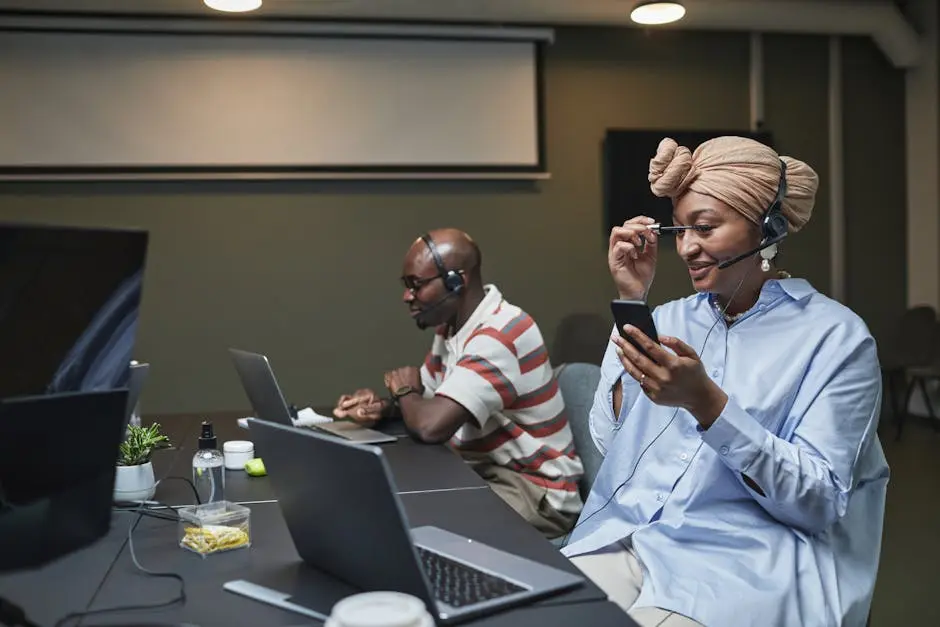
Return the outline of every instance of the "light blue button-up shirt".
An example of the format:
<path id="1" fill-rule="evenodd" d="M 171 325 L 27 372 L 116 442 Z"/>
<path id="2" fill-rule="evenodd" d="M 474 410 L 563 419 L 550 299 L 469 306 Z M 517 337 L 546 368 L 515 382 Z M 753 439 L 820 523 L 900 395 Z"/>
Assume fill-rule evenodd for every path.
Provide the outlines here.
<path id="1" fill-rule="evenodd" d="M 703 293 L 657 307 L 653 313 L 659 334 L 676 336 L 697 351 L 708 373 L 730 398 L 721 416 L 704 432 L 689 412 L 653 404 L 624 370 L 611 343 L 603 359 L 601 379 L 589 419 L 596 446 L 606 455 L 580 519 L 563 551 L 568 557 L 592 552 L 629 538 L 644 567 L 644 583 L 635 607 L 656 606 L 681 613 L 709 627 L 763 627 L 862 626 L 866 623 L 879 559 L 888 468 L 876 431 L 881 406 L 881 378 L 874 339 L 859 317 L 799 278 L 766 281 L 757 303 L 729 328 Z M 624 383 L 621 416 L 613 416 L 611 389 L 619 378 Z M 744 482 L 746 474 L 764 493 L 755 491 Z"/>

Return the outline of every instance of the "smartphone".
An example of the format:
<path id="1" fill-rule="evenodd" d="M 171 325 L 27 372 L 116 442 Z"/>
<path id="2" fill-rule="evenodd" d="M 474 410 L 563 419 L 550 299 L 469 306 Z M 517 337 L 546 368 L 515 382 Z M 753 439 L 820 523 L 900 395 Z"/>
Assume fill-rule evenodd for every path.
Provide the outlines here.
<path id="1" fill-rule="evenodd" d="M 618 330 L 621 336 L 628 341 L 643 354 L 648 358 L 652 359 L 648 353 L 623 330 L 624 325 L 629 324 L 639 329 L 653 341 L 659 343 L 658 335 L 651 312 L 646 302 L 640 301 L 615 299 L 611 301 L 611 310 Z"/>

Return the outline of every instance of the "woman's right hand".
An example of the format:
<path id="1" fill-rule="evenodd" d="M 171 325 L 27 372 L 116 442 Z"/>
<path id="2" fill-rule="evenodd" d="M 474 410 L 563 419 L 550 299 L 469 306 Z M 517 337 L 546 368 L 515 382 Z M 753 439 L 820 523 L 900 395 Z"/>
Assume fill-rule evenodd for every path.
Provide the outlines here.
<path id="1" fill-rule="evenodd" d="M 621 299 L 634 300 L 645 300 L 654 278 L 657 260 L 658 244 L 658 236 L 647 227 L 656 221 L 646 216 L 638 216 L 628 220 L 621 226 L 612 228 L 609 242 L 608 259 L 609 268 Z"/>

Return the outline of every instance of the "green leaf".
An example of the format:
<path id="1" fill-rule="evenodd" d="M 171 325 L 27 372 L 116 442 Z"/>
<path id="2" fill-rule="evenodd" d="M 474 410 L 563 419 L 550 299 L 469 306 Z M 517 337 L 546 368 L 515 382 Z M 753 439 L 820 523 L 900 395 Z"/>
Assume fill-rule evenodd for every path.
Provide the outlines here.
<path id="1" fill-rule="evenodd" d="M 156 449 L 167 448 L 171 445 L 168 437 L 161 433 L 161 427 L 159 423 L 154 423 L 146 427 L 141 426 L 129 425 L 126 438 L 119 446 L 119 452 L 118 465 L 125 466 L 139 465 L 150 461 L 152 451 Z"/>

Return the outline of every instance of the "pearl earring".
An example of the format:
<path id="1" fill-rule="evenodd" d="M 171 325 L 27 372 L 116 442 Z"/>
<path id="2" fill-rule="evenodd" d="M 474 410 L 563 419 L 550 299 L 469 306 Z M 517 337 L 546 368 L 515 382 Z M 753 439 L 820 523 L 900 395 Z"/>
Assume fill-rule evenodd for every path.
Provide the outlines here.
<path id="1" fill-rule="evenodd" d="M 770 261 L 778 254 L 777 245 L 774 244 L 760 251 L 760 255 L 762 259 L 761 264 L 761 270 L 765 273 L 770 272 Z"/>

